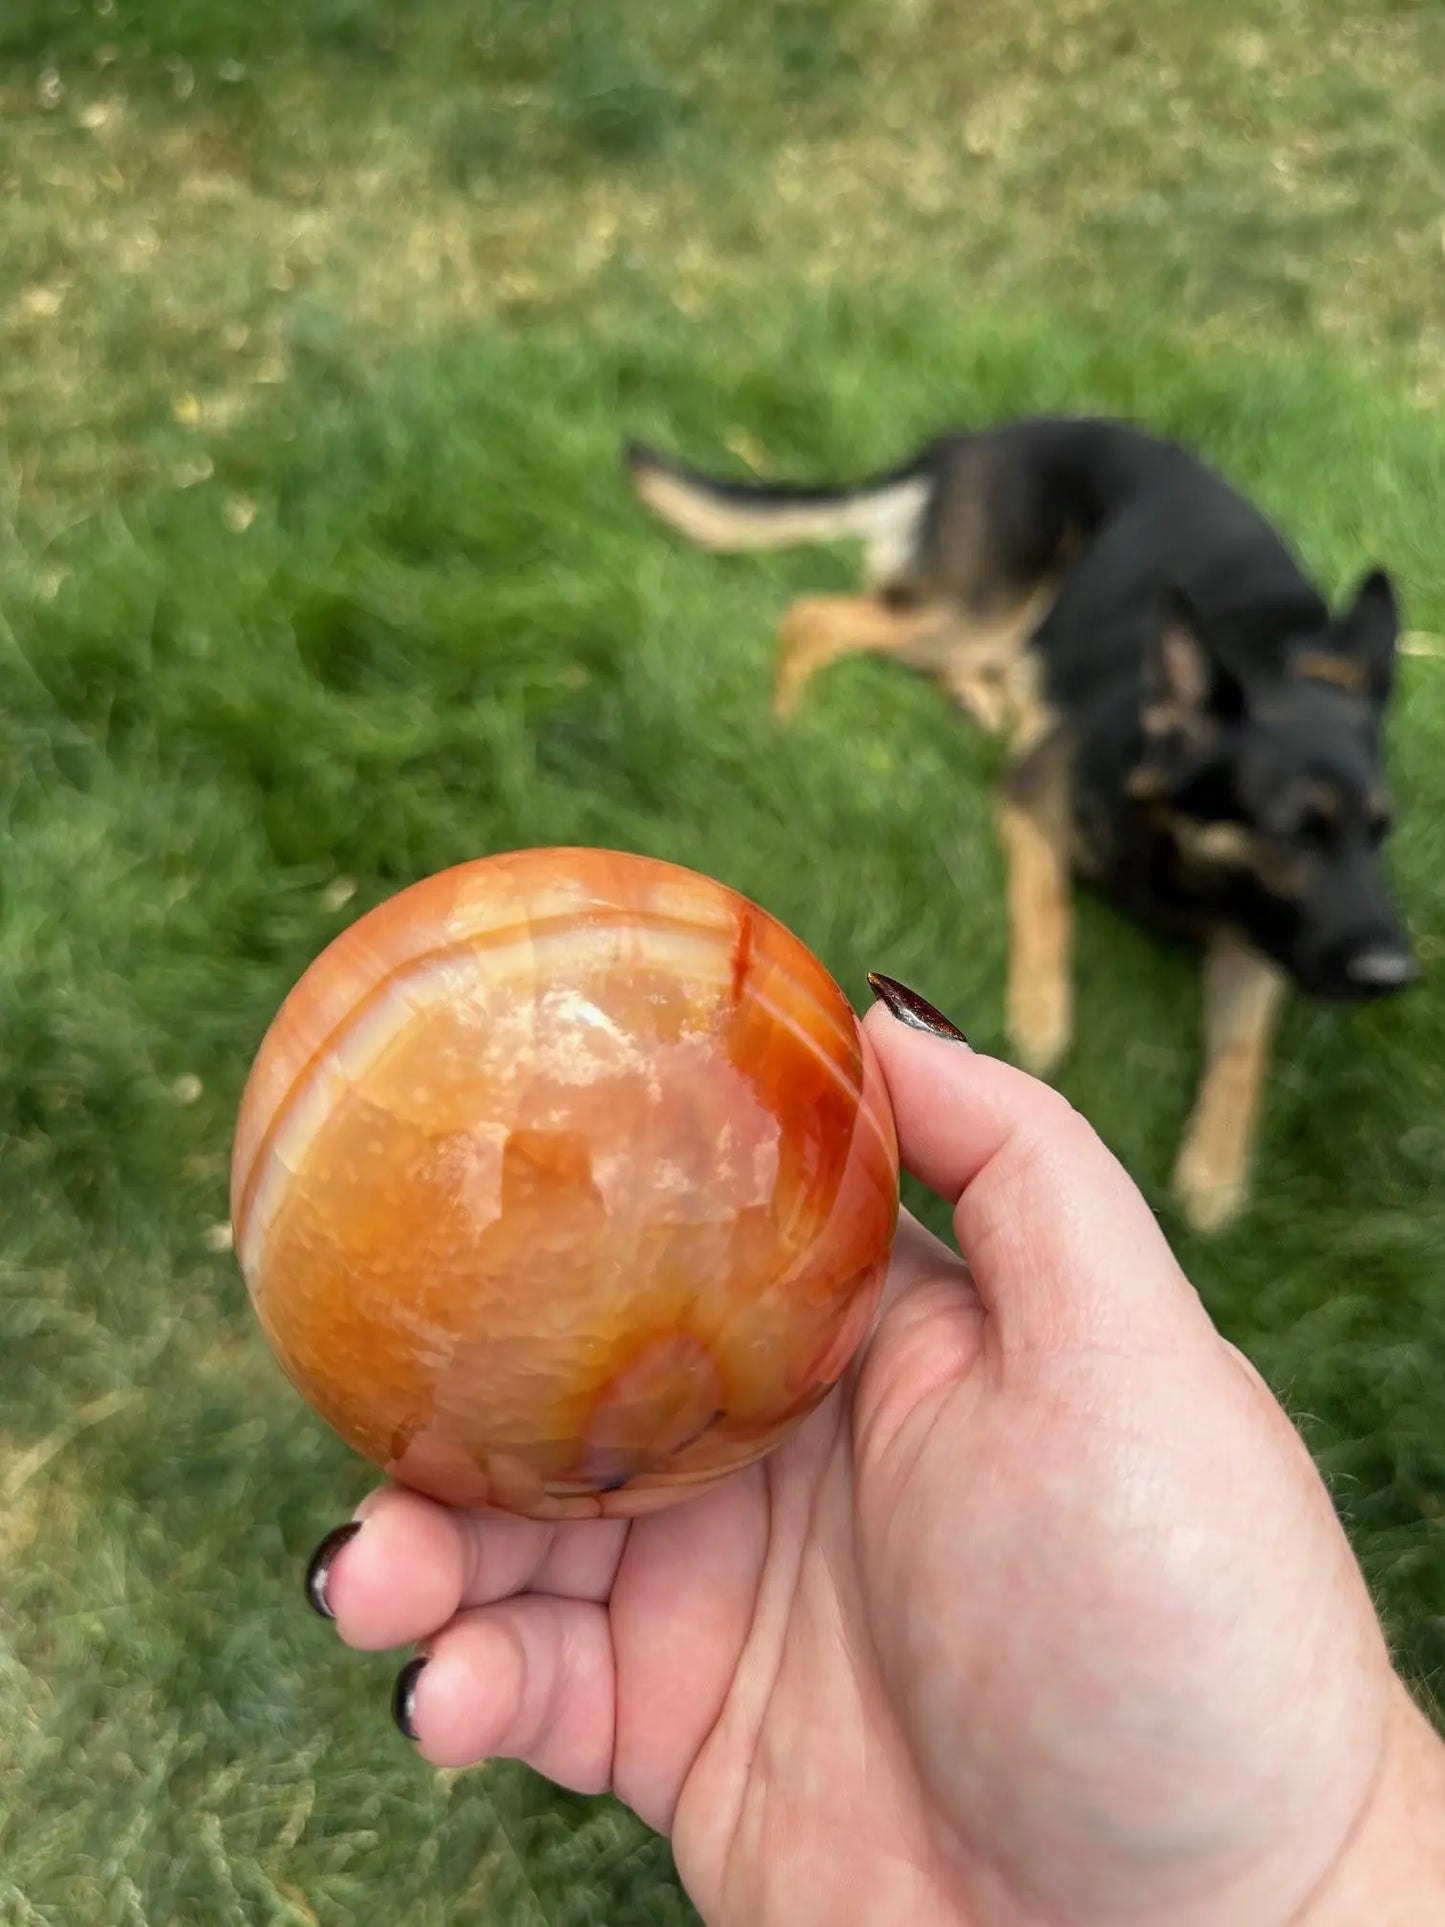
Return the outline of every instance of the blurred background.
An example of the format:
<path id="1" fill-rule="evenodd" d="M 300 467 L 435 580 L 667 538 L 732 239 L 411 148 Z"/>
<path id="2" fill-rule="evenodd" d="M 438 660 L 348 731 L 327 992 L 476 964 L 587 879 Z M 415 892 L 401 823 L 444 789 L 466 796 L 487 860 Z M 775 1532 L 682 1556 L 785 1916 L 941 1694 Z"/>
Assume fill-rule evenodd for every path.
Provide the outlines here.
<path id="1" fill-rule="evenodd" d="M 619 443 L 635 433 L 739 475 L 858 474 L 896 460 L 936 427 L 1044 409 L 1117 411 L 1189 440 L 1270 509 L 1332 592 L 1376 559 L 1396 572 L 1411 631 L 1390 743 L 1400 814 L 1393 873 L 1428 976 L 1422 990 L 1371 1011 L 1289 1008 L 1247 1217 L 1218 1241 L 1185 1237 L 1165 1188 L 1197 1065 L 1194 967 L 1087 902 L 1078 944 L 1079 1041 L 1060 1081 L 1145 1185 L 1219 1322 L 1280 1391 L 1330 1480 L 1410 1681 L 1428 1696 L 1445 1670 L 1445 795 L 1445 11 L 1425 0 L 837 0 L 666 0 L 6 0 L 0 15 L 0 1224 L 0 1923 L 662 1924 L 692 1919 L 664 1847 L 609 1801 L 566 1798 L 516 1767 L 440 1776 L 414 1759 L 386 1717 L 395 1659 L 349 1657 L 300 1601 L 305 1556 L 373 1481 L 289 1392 L 258 1336 L 226 1242 L 228 1138 L 249 1059 L 285 991 L 327 940 L 368 905 L 429 870 L 505 845 L 575 841 L 620 845 L 690 863 L 757 897 L 815 947 L 862 1006 L 870 966 L 919 986 L 986 1048 L 1002 1048 L 1003 915 L 986 786 L 995 760 L 920 682 L 858 658 L 834 670 L 790 731 L 767 714 L 774 627 L 789 595 L 853 582 L 846 553 L 710 560 L 648 523 L 620 484 Z"/>

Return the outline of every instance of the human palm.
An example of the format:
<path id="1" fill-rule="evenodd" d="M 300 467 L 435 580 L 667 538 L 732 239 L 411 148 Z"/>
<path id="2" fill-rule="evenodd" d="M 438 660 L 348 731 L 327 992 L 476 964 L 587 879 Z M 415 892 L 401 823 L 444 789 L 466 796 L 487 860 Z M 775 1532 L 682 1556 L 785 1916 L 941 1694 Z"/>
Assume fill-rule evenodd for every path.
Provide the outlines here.
<path id="1" fill-rule="evenodd" d="M 1369 1600 L 1319 1479 L 1293 1430 L 1250 1367 L 1217 1336 L 1133 1186 L 1063 1101 L 1018 1073 L 905 1029 L 879 1012 L 869 1017 L 910 1169 L 950 1200 L 968 1268 L 908 1217 L 901 1223 L 882 1317 L 843 1386 L 769 1459 L 682 1506 L 636 1520 L 544 1524 L 447 1509 L 391 1488 L 365 1502 L 363 1530 L 332 1559 L 324 1597 L 348 1643 L 369 1649 L 421 1643 L 428 1662 L 407 1675 L 406 1711 L 424 1757 L 450 1767 L 507 1754 L 578 1790 L 611 1789 L 672 1841 L 681 1877 L 709 1921 L 868 1922 L 1270 1922 L 1288 1919 L 1327 1871 L 1366 1800 L 1387 1727 L 1393 1678 Z"/>

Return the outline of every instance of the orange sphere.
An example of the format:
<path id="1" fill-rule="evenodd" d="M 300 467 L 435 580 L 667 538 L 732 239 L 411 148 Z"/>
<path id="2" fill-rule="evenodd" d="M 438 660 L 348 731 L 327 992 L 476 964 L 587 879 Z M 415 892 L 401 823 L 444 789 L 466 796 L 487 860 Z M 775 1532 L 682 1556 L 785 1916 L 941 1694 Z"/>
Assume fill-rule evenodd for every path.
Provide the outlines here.
<path id="1" fill-rule="evenodd" d="M 822 1399 L 854 1354 L 874 1311 L 898 1211 L 898 1147 L 880 1070 L 841 990 L 806 947 L 764 911 L 713 880 L 657 860 L 587 849 L 539 849 L 476 860 L 417 883 L 365 915 L 322 952 L 291 993 L 261 1045 L 242 1103 L 231 1166 L 234 1246 L 266 1337 L 301 1394 L 346 1442 L 398 1481 L 454 1505 L 491 1505 L 538 1518 L 633 1514 L 666 1504 L 762 1456 Z"/>

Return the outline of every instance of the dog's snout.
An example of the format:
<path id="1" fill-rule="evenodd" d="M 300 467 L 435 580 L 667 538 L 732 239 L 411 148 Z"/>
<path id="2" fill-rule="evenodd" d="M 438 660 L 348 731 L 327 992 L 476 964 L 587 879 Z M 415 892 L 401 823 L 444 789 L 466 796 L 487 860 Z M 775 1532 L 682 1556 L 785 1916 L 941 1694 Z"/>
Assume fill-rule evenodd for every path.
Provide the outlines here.
<path id="1" fill-rule="evenodd" d="M 1349 937 L 1336 937 L 1333 942 L 1298 953 L 1297 975 L 1303 987 L 1327 999 L 1370 1000 L 1391 996 L 1415 982 L 1421 973 L 1408 937 L 1396 925 L 1375 923 L 1358 926 Z"/>
<path id="2" fill-rule="evenodd" d="M 1382 993 L 1404 988 L 1418 978 L 1418 965 L 1408 949 L 1400 943 L 1376 943 L 1362 948 L 1347 959 L 1344 968 L 1347 979 L 1362 990 Z"/>

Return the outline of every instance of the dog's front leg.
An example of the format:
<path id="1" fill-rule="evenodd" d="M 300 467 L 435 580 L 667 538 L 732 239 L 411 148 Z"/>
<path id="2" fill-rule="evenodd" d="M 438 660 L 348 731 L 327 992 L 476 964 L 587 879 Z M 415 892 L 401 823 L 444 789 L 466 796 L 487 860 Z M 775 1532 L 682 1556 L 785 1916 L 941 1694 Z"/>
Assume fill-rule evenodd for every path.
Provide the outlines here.
<path id="1" fill-rule="evenodd" d="M 1220 1230 L 1236 1216 L 1247 1196 L 1250 1163 L 1275 1029 L 1287 982 L 1279 968 L 1234 936 L 1220 936 L 1211 943 L 1203 965 L 1203 1075 L 1174 1171 L 1174 1189 L 1191 1227 L 1204 1233 Z"/>
<path id="2" fill-rule="evenodd" d="M 1047 1075 L 1063 1057 L 1072 1038 L 1072 895 L 1071 862 L 1073 799 L 1072 749 L 1062 729 L 1052 730 L 1016 761 L 1006 776 L 997 801 L 997 828 L 1007 870 L 1009 936 L 1007 1032 L 1021 1063 L 1037 1075 Z"/>

